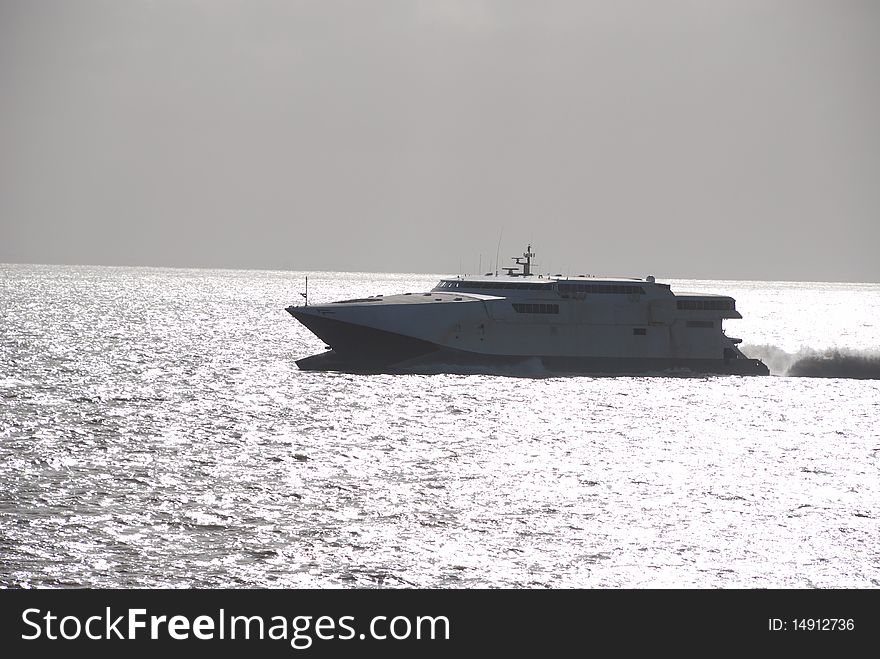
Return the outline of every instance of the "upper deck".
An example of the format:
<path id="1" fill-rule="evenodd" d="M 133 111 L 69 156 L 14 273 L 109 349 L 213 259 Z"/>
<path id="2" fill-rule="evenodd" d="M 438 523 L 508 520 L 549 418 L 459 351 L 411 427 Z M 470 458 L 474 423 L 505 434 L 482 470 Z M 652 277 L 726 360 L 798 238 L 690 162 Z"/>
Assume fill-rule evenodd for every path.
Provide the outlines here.
<path id="1" fill-rule="evenodd" d="M 528 277 L 518 276 L 483 277 L 475 278 L 469 277 L 443 278 L 432 290 L 436 292 L 465 292 L 494 294 L 507 297 L 522 295 L 549 294 L 555 297 L 576 297 L 580 295 L 621 295 L 628 296 L 669 295 L 669 285 L 655 283 L 652 278 L 641 279 L 625 278 L 605 278 L 601 279 L 582 276 L 574 277 L 546 276 L 539 275 Z"/>
<path id="2" fill-rule="evenodd" d="M 331 304 L 338 305 L 364 305 L 368 306 L 407 305 L 427 303 L 473 302 L 509 299 L 521 306 L 525 303 L 537 303 L 539 310 L 545 302 L 569 300 L 574 303 L 587 302 L 598 307 L 618 307 L 632 309 L 641 303 L 657 317 L 663 316 L 669 318 L 685 316 L 690 319 L 742 318 L 735 308 L 735 300 L 727 296 L 704 294 L 697 295 L 691 294 L 677 295 L 672 292 L 669 284 L 659 283 L 650 275 L 642 279 L 637 278 L 547 275 L 532 273 L 531 259 L 533 255 L 530 245 L 522 258 L 516 257 L 517 266 L 506 268 L 507 273 L 503 275 L 488 273 L 482 276 L 461 275 L 443 278 L 427 293 L 410 293 L 343 300 Z"/>

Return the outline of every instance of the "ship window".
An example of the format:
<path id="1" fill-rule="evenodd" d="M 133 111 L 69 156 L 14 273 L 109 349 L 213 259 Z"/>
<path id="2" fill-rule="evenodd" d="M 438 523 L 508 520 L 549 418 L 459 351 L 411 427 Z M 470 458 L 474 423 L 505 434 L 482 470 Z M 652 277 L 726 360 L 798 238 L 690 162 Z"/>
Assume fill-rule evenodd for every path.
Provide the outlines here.
<path id="1" fill-rule="evenodd" d="M 596 294 L 625 294 L 629 295 L 638 294 L 645 294 L 643 287 L 631 285 L 622 285 L 618 284 L 614 285 L 602 284 L 582 284 L 580 283 L 574 284 L 560 283 L 559 288 L 560 292 L 570 293 L 574 292 Z"/>
<path id="2" fill-rule="evenodd" d="M 681 310 L 711 310 L 715 311 L 724 310 L 734 310 L 735 306 L 733 300 L 728 299 L 714 300 L 700 300 L 686 299 L 677 301 L 677 308 Z"/>
<path id="3" fill-rule="evenodd" d="M 686 322 L 686 326 L 692 328 L 714 328 L 714 322 L 707 320 L 690 320 Z"/>
<path id="4" fill-rule="evenodd" d="M 559 314 L 559 304 L 545 304 L 523 303 L 516 303 L 512 305 L 516 313 L 548 314 Z"/>
<path id="5" fill-rule="evenodd" d="M 450 283 L 450 286 L 457 288 L 462 287 L 476 289 L 485 289 L 508 290 L 512 289 L 521 290 L 548 290 L 548 286 L 544 284 L 528 282 L 492 281 L 462 281 L 458 282 Z"/>
<path id="6" fill-rule="evenodd" d="M 645 336 L 646 334 L 646 328 L 633 328 L 633 335 L 640 336 Z"/>

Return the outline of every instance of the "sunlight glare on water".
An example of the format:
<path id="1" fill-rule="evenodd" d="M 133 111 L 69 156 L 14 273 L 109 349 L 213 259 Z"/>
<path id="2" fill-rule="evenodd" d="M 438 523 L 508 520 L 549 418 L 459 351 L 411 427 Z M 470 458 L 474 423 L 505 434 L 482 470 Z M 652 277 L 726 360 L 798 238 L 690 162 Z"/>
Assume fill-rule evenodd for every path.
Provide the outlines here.
<path id="1" fill-rule="evenodd" d="M 878 528 L 880 380 L 775 377 L 606 378 L 519 378 L 479 375 L 364 376 L 298 371 L 293 360 L 322 351 L 323 344 L 283 310 L 299 298 L 305 273 L 4 265 L 0 282 L 0 585 L 36 587 L 601 587 L 880 587 Z M 877 356 L 880 316 L 880 285 L 672 281 L 673 290 L 732 294 L 745 318 L 726 323 L 728 333 L 765 352 L 840 349 Z M 308 285 L 312 302 L 430 289 L 438 275 L 311 273 Z"/>

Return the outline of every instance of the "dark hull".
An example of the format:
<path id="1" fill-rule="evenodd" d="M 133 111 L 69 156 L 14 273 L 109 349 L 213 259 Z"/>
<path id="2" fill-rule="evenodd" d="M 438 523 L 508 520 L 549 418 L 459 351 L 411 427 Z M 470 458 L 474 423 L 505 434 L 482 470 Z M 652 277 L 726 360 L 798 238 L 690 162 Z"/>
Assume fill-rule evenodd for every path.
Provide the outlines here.
<path id="1" fill-rule="evenodd" d="M 289 307 L 287 311 L 326 343 L 333 347 L 332 351 L 297 360 L 297 366 L 303 370 L 333 370 L 359 372 L 382 372 L 391 365 L 415 358 L 425 356 L 437 351 L 440 347 L 429 342 L 402 335 L 335 320 L 331 318 L 302 312 L 296 307 Z"/>
<path id="2" fill-rule="evenodd" d="M 360 373 L 416 374 L 449 373 L 475 374 L 479 373 L 535 377 L 561 375 L 656 375 L 660 376 L 714 374 L 739 375 L 770 375 L 767 367 L 759 360 L 743 359 L 730 360 L 639 358 L 605 358 L 583 357 L 489 355 L 437 349 L 428 356 L 405 360 L 384 362 L 339 354 L 332 350 L 296 361 L 297 366 L 302 370 Z"/>
<path id="3" fill-rule="evenodd" d="M 696 359 L 619 357 L 489 355 L 445 348 L 429 342 L 389 332 L 338 321 L 331 318 L 298 312 L 298 308 L 294 307 L 287 310 L 334 349 L 299 360 L 295 363 L 302 370 L 360 373 L 480 373 L 535 377 L 561 375 L 691 375 L 700 374 L 769 375 L 769 370 L 761 361 L 750 359 Z"/>

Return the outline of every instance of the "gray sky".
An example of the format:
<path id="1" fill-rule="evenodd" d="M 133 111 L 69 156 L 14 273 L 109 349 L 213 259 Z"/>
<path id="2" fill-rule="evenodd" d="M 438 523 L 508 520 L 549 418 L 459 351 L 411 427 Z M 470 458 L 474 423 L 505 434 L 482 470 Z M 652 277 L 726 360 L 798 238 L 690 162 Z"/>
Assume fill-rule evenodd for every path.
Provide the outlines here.
<path id="1" fill-rule="evenodd" d="M 283 269 L 446 272 L 490 270 L 502 228 L 501 265 L 532 241 L 540 271 L 670 277 L 880 281 L 880 2 L 840 0 L 605 0 L 350 0 L 0 0 L 0 262 L 71 263 Z"/>

